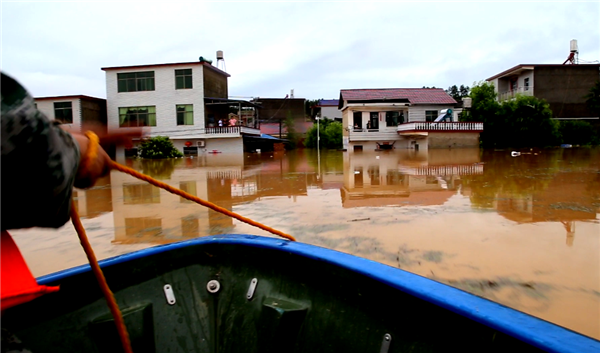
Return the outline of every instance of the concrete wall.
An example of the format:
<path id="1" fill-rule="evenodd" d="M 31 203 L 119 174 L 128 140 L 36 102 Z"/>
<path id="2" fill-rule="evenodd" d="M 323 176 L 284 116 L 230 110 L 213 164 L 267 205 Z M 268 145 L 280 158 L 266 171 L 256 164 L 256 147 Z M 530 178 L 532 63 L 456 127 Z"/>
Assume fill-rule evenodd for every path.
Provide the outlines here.
<path id="1" fill-rule="evenodd" d="M 342 119 L 342 113 L 338 108 L 337 106 L 333 107 L 325 106 L 327 107 L 321 107 L 321 117 L 326 117 L 333 120 L 336 119 Z"/>
<path id="2" fill-rule="evenodd" d="M 204 82 L 204 97 L 221 98 L 228 98 L 228 85 L 227 78 L 221 74 L 216 72 L 211 68 L 207 66 L 203 66 Z"/>
<path id="3" fill-rule="evenodd" d="M 479 133 L 450 132 L 429 132 L 427 139 L 428 148 L 434 149 L 435 148 L 456 148 L 475 147 L 479 147 Z"/>
<path id="4" fill-rule="evenodd" d="M 107 106 L 108 123 L 109 129 L 127 129 L 119 127 L 119 107 L 152 106 L 156 106 L 156 126 L 147 128 L 152 135 L 163 135 L 173 137 L 183 134 L 190 135 L 205 127 L 204 106 L 203 65 L 175 65 L 163 67 L 134 68 L 119 70 L 106 70 Z M 118 92 L 117 81 L 117 73 L 135 72 L 154 71 L 155 75 L 155 91 L 130 92 Z M 176 108 L 177 104 L 193 104 L 194 125 L 177 125 Z M 193 89 L 175 89 L 175 69 L 192 69 Z"/>
<path id="5" fill-rule="evenodd" d="M 434 110 L 438 112 L 438 116 L 441 110 L 446 109 L 454 109 L 454 105 L 415 105 L 409 107 L 408 122 L 422 122 L 426 121 L 426 111 L 432 111 Z"/>
<path id="6" fill-rule="evenodd" d="M 78 98 L 68 98 L 62 99 L 58 98 L 56 99 L 36 99 L 35 102 L 37 106 L 38 110 L 45 114 L 49 119 L 53 120 L 55 119 L 54 102 L 71 102 L 72 104 L 73 124 L 65 124 L 75 131 L 81 131 L 81 125 L 82 121 L 81 114 L 81 100 Z"/>
<path id="7" fill-rule="evenodd" d="M 594 115 L 586 104 L 585 96 L 590 93 L 590 90 L 600 78 L 600 65 L 565 65 L 563 66 L 551 66 L 547 67 L 541 66 L 536 67 L 534 72 L 535 86 L 535 96 L 544 99 L 549 103 L 555 117 L 558 118 L 569 118 L 594 117 Z"/>

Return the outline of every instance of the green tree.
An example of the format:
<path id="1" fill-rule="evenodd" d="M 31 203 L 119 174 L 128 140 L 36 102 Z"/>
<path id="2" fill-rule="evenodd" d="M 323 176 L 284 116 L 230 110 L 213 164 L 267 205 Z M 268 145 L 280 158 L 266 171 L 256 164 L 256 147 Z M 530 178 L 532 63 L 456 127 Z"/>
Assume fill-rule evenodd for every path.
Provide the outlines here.
<path id="1" fill-rule="evenodd" d="M 458 102 L 462 101 L 463 98 L 469 96 L 469 87 L 467 86 L 461 85 L 460 88 L 455 85 L 448 87 L 448 89 L 444 91 Z"/>
<path id="2" fill-rule="evenodd" d="M 562 142 L 567 144 L 580 145 L 588 145 L 594 143 L 594 131 L 593 127 L 589 122 L 579 121 L 560 121 L 560 130 L 562 138 Z"/>
<path id="3" fill-rule="evenodd" d="M 342 145 L 342 137 L 343 127 L 341 123 L 325 117 L 319 121 L 319 125 L 315 124 L 307 131 L 307 136 L 305 142 L 305 146 L 308 148 L 317 148 L 317 130 L 319 130 L 320 140 L 319 144 L 321 148 L 340 148 Z"/>
<path id="4" fill-rule="evenodd" d="M 289 110 L 286 115 L 286 119 L 284 120 L 283 125 L 286 131 L 286 138 L 289 142 L 285 145 L 289 149 L 294 149 L 296 148 L 300 138 L 299 134 L 296 132 L 295 123 L 293 119 L 292 115 Z"/>
<path id="5" fill-rule="evenodd" d="M 323 99 L 318 99 L 312 100 L 309 99 L 305 100 L 305 115 L 310 118 L 314 120 L 318 112 L 318 111 L 319 110 L 314 107 L 319 104 L 319 102 Z"/>
<path id="6" fill-rule="evenodd" d="M 481 142 L 484 147 L 541 147 L 560 144 L 560 139 L 559 123 L 552 119 L 552 112 L 547 102 L 534 97 L 518 95 L 513 99 L 505 101 L 501 104 L 497 102 L 494 87 L 491 83 L 480 82 L 471 89 L 470 96 L 472 100 L 472 107 L 461 115 L 461 121 L 475 121 L 484 123 L 484 130 L 480 136 Z"/>
<path id="7" fill-rule="evenodd" d="M 593 114 L 597 116 L 600 115 L 600 81 L 597 81 L 595 85 L 591 88 L 589 94 L 588 94 L 583 98 L 586 98 L 586 102 L 588 105 Z"/>
<path id="8" fill-rule="evenodd" d="M 183 154 L 175 148 L 172 142 L 168 137 L 164 136 L 159 136 L 151 138 L 146 139 L 141 143 L 140 152 L 140 158 L 156 159 L 175 158 L 184 156 Z"/>

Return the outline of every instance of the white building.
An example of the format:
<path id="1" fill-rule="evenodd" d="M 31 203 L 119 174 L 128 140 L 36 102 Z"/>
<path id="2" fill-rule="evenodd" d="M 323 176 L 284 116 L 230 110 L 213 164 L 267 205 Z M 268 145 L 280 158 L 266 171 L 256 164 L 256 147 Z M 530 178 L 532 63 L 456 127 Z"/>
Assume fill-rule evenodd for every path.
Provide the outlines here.
<path id="1" fill-rule="evenodd" d="M 168 136 L 173 142 L 175 147 L 187 155 L 195 155 L 199 153 L 216 152 L 241 154 L 244 150 L 243 135 L 260 135 L 256 119 L 241 121 L 230 121 L 228 117 L 230 107 L 234 106 L 241 111 L 243 107 L 254 108 L 253 104 L 245 101 L 228 100 L 227 78 L 231 76 L 205 60 L 196 62 L 174 63 L 101 68 L 106 72 L 108 129 L 125 129 L 129 127 L 143 127 L 147 129 L 147 136 Z M 117 151 L 117 157 L 123 157 L 124 151 Z"/>
<path id="2" fill-rule="evenodd" d="M 340 92 L 339 108 L 342 112 L 343 136 L 343 146 L 350 151 L 375 150 L 382 149 L 412 149 L 474 147 L 479 147 L 479 134 L 483 129 L 483 123 L 455 122 L 450 115 L 442 121 L 436 119 L 446 116 L 441 112 L 454 108 L 457 102 L 442 89 L 396 88 L 392 89 L 347 89 Z"/>
<path id="3" fill-rule="evenodd" d="M 37 109 L 46 115 L 49 119 L 60 121 L 63 125 L 67 125 L 71 129 L 75 131 L 80 132 L 82 128 L 82 124 L 95 124 L 97 128 L 103 127 L 104 130 L 107 121 L 106 100 L 101 98 L 92 97 L 84 95 L 67 95 L 65 96 L 41 97 L 34 98 Z"/>
<path id="4" fill-rule="evenodd" d="M 326 118 L 337 121 L 342 121 L 342 114 L 339 108 L 339 100 L 335 99 L 329 100 L 320 100 L 318 105 L 314 106 L 321 109 L 318 114 L 320 118 Z"/>

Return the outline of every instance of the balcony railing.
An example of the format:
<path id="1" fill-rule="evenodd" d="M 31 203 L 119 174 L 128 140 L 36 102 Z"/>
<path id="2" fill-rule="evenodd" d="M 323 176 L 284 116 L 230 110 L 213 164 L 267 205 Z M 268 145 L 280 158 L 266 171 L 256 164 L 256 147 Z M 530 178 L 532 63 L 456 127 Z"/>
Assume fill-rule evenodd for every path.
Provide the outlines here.
<path id="1" fill-rule="evenodd" d="M 502 101 L 514 98 L 517 95 L 533 96 L 533 86 L 526 86 L 522 87 L 517 87 L 517 88 L 513 90 L 500 93 L 498 93 L 498 101 Z"/>
<path id="2" fill-rule="evenodd" d="M 240 133 L 240 126 L 226 126 L 224 127 L 209 127 L 205 128 L 205 133 L 208 134 L 235 134 L 239 135 Z"/>
<path id="3" fill-rule="evenodd" d="M 397 130 L 399 133 L 406 132 L 415 132 L 448 131 L 479 132 L 483 131 L 483 122 L 413 122 L 399 125 Z"/>

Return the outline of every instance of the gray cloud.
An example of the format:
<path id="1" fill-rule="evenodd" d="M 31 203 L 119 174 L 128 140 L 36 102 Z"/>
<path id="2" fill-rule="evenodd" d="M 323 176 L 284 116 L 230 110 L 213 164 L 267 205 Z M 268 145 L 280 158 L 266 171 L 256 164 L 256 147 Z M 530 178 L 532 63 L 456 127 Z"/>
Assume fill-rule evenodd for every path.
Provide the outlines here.
<path id="1" fill-rule="evenodd" d="M 2 70 L 18 79 L 36 96 L 83 94 L 105 97 L 104 67 L 173 62 L 196 61 L 200 55 L 214 60 L 216 50 L 224 50 L 227 70 L 230 74 L 230 95 L 242 96 L 281 97 L 294 88 L 297 97 L 314 98 L 337 98 L 342 88 L 414 87 L 431 86 L 446 88 L 451 85 L 472 84 L 521 63 L 561 63 L 567 58 L 570 39 L 578 39 L 581 59 L 597 61 L 600 57 L 600 32 L 594 29 L 600 21 L 600 3 L 594 3 L 455 2 L 415 3 L 266 3 L 182 2 L 173 1 L 152 3 L 140 2 L 80 3 L 2 3 Z"/>

